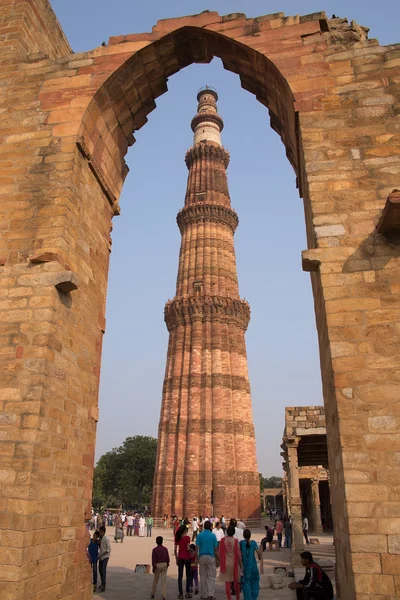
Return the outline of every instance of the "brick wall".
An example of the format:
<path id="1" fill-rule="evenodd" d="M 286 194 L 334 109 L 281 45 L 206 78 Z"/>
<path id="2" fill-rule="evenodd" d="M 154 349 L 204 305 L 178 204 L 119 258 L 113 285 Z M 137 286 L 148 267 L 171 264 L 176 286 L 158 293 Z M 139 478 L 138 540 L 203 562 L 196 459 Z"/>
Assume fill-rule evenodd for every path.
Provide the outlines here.
<path id="1" fill-rule="evenodd" d="M 285 436 L 299 436 L 307 434 L 316 434 L 325 433 L 326 428 L 325 411 L 323 406 L 306 406 L 302 407 L 285 407 Z"/>

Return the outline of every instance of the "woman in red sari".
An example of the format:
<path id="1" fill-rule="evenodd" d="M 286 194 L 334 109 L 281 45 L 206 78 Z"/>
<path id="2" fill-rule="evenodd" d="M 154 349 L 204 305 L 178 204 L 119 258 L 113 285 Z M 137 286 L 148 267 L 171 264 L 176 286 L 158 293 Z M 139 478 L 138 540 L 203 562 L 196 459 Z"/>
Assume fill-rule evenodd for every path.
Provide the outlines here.
<path id="1" fill-rule="evenodd" d="M 231 600 L 231 583 L 233 583 L 237 598 L 240 598 L 240 572 L 242 569 L 242 563 L 241 554 L 239 550 L 239 541 L 234 537 L 235 533 L 235 528 L 233 525 L 229 525 L 226 537 L 223 537 L 219 545 L 220 561 L 220 571 L 219 580 L 225 582 L 225 589 L 228 600 Z"/>

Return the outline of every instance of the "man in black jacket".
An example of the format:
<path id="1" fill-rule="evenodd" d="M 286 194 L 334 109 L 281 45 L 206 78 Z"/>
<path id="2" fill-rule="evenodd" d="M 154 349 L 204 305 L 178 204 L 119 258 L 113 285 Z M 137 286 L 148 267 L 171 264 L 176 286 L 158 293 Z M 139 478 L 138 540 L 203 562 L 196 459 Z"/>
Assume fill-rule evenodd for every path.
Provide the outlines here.
<path id="1" fill-rule="evenodd" d="M 297 600 L 333 600 L 333 587 L 329 577 L 313 559 L 312 555 L 309 551 L 305 551 L 300 555 L 302 564 L 306 569 L 305 577 L 298 582 L 290 583 L 288 587 L 293 590 L 296 590 Z"/>

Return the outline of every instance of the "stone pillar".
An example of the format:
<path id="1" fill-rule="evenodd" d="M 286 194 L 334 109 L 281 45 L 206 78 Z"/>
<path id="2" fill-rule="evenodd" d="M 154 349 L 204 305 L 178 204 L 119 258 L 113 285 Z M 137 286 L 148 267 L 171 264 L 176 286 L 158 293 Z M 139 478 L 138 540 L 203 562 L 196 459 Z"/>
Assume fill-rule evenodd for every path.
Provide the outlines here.
<path id="1" fill-rule="evenodd" d="M 304 549 L 304 544 L 302 528 L 302 505 L 300 495 L 300 490 L 298 468 L 298 457 L 297 452 L 299 437 L 286 440 L 288 473 L 288 496 L 291 513 L 292 525 L 292 556 L 293 566 L 299 566 L 301 563 L 300 558 L 300 554 Z"/>
<path id="2" fill-rule="evenodd" d="M 290 510 L 290 500 L 289 495 L 288 480 L 288 476 L 286 472 L 285 473 L 283 481 L 283 504 L 284 508 L 286 511 L 286 515 L 289 516 L 291 511 Z M 286 465 L 285 468 L 286 470 Z"/>
<path id="3" fill-rule="evenodd" d="M 322 523 L 321 518 L 320 497 L 319 492 L 319 478 L 312 480 L 311 492 L 312 504 L 313 534 L 319 535 L 323 533 Z"/>

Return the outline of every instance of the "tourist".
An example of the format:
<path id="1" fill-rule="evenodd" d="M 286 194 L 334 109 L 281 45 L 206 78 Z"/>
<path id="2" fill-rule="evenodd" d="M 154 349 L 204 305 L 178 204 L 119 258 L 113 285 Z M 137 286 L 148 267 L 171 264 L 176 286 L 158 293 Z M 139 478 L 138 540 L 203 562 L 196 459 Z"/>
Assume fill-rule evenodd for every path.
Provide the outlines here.
<path id="1" fill-rule="evenodd" d="M 195 517 L 193 517 L 192 524 L 192 542 L 194 542 L 196 540 L 198 532 L 199 527 L 198 525 L 197 518 Z"/>
<path id="2" fill-rule="evenodd" d="M 190 543 L 190 539 L 186 525 L 181 525 L 178 530 L 175 536 L 174 553 L 178 569 L 178 589 L 179 593 L 178 598 L 183 598 L 183 587 L 182 583 L 183 579 L 183 573 L 185 570 L 186 576 L 186 591 L 185 598 L 191 598 L 192 596 L 190 592 L 191 574 L 191 564 Z"/>
<path id="3" fill-rule="evenodd" d="M 279 517 L 275 524 L 275 529 L 277 536 L 279 547 L 280 549 L 282 546 L 282 542 L 283 528 L 284 528 L 282 520 Z"/>
<path id="4" fill-rule="evenodd" d="M 118 528 L 115 529 L 114 541 L 117 543 L 119 539 L 123 544 L 124 534 L 123 527 L 121 523 Z"/>
<path id="5" fill-rule="evenodd" d="M 168 525 L 168 515 L 166 514 L 164 514 L 163 527 L 165 529 L 167 529 Z"/>
<path id="6" fill-rule="evenodd" d="M 198 533 L 201 533 L 203 531 L 204 525 L 204 521 L 202 515 L 200 515 L 198 521 Z"/>
<path id="7" fill-rule="evenodd" d="M 220 567 L 220 572 L 219 579 L 225 583 L 225 589 L 228 600 L 231 600 L 232 596 L 232 587 L 237 598 L 240 599 L 240 572 L 243 568 L 241 554 L 239 550 L 239 543 L 235 537 L 235 528 L 233 525 L 229 525 L 226 532 L 228 535 L 223 537 L 219 545 Z"/>
<path id="8" fill-rule="evenodd" d="M 269 550 L 272 551 L 272 544 L 274 536 L 274 529 L 271 525 L 271 527 L 268 527 L 267 537 L 268 547 L 269 545 Z"/>
<path id="9" fill-rule="evenodd" d="M 190 569 L 190 593 L 192 594 L 194 589 L 194 594 L 197 595 L 198 593 L 198 589 L 199 585 L 198 580 L 198 563 L 196 555 L 196 545 L 192 543 L 189 549 L 191 558 Z"/>
<path id="10" fill-rule="evenodd" d="M 121 524 L 122 526 L 122 521 L 121 517 L 119 513 L 117 513 L 115 514 L 114 523 L 115 530 L 115 534 L 114 538 L 116 535 L 118 529 L 119 531 Z"/>
<path id="11" fill-rule="evenodd" d="M 285 538 L 284 547 L 287 548 L 291 548 L 292 546 L 292 524 L 290 520 L 291 519 L 286 519 L 284 524 Z"/>
<path id="12" fill-rule="evenodd" d="M 105 591 L 106 587 L 106 577 L 107 567 L 111 552 L 111 547 L 109 539 L 106 535 L 106 529 L 103 525 L 99 530 L 100 539 L 99 562 L 99 570 L 101 581 L 101 586 L 99 587 L 99 591 Z"/>
<path id="13" fill-rule="evenodd" d="M 257 563 L 256 556 L 260 562 L 260 569 L 263 574 L 263 558 L 262 549 L 259 549 L 257 543 L 253 540 L 250 541 L 251 537 L 251 532 L 249 529 L 245 529 L 243 533 L 244 539 L 239 542 L 243 566 L 242 589 L 244 600 L 257 600 L 259 592 L 259 582 L 260 576 Z"/>
<path id="14" fill-rule="evenodd" d="M 134 536 L 138 536 L 139 534 L 139 518 L 137 514 L 135 514 L 134 519 Z"/>
<path id="15" fill-rule="evenodd" d="M 216 537 L 219 544 L 224 537 L 224 533 L 221 527 L 221 525 L 219 521 L 218 521 L 215 526 L 215 530 L 214 528 L 213 533 Z"/>
<path id="16" fill-rule="evenodd" d="M 220 519 L 221 527 L 224 533 L 225 536 L 226 528 L 226 524 L 224 515 L 221 515 Z"/>
<path id="17" fill-rule="evenodd" d="M 163 536 L 156 536 L 156 542 L 157 546 L 152 550 L 152 567 L 154 576 L 153 579 L 151 598 L 154 598 L 157 589 L 158 581 L 161 575 L 161 591 L 163 600 L 166 600 L 166 582 L 167 572 L 170 563 L 170 559 L 168 549 L 163 544 Z"/>
<path id="18" fill-rule="evenodd" d="M 152 537 L 152 530 L 154 522 L 154 521 L 150 514 L 149 514 L 146 520 L 147 532 L 147 537 Z"/>
<path id="19" fill-rule="evenodd" d="M 127 525 L 127 536 L 132 536 L 132 534 L 134 526 L 134 518 L 131 512 L 129 512 L 126 517 Z"/>
<path id="20" fill-rule="evenodd" d="M 313 559 L 312 555 L 308 550 L 300 554 L 302 564 L 306 569 L 305 577 L 301 580 L 297 582 L 292 582 L 287 586 L 292 590 L 296 590 L 297 600 L 311 600 L 312 592 L 316 592 L 316 597 L 320 600 L 333 600 L 333 587 L 329 577 Z"/>
<path id="21" fill-rule="evenodd" d="M 267 542 L 269 546 L 269 550 L 272 550 L 273 533 L 273 529 L 272 529 L 267 525 L 265 525 L 265 536 L 261 541 L 260 543 L 263 551 L 266 551 Z"/>
<path id="22" fill-rule="evenodd" d="M 92 537 L 90 541 L 88 548 L 88 552 L 90 563 L 92 568 L 93 582 L 93 591 L 96 592 L 97 586 L 97 574 L 98 568 L 99 548 L 99 544 L 100 536 L 99 531 L 95 530 Z"/>
<path id="23" fill-rule="evenodd" d="M 303 518 L 302 528 L 303 530 L 303 534 L 306 541 L 306 544 L 309 545 L 308 530 L 309 526 L 308 521 L 308 519 L 305 515 Z"/>
<path id="24" fill-rule="evenodd" d="M 174 515 L 173 518 L 172 523 L 172 527 L 173 535 L 175 536 L 180 526 L 180 521 L 177 515 Z"/>
<path id="25" fill-rule="evenodd" d="M 243 532 L 245 528 L 243 522 L 236 521 L 236 518 L 235 521 L 235 534 L 236 540 L 237 538 L 239 542 L 244 539 L 243 536 Z M 239 528 L 239 522 L 241 526 Z"/>
<path id="26" fill-rule="evenodd" d="M 196 543 L 196 548 L 198 560 L 200 568 L 200 596 L 209 600 L 213 600 L 215 593 L 216 565 L 217 567 L 219 563 L 218 541 L 211 531 L 212 526 L 210 521 L 204 521 L 204 530 L 197 536 Z"/>
<path id="27" fill-rule="evenodd" d="M 146 524 L 146 520 L 142 514 L 139 519 L 139 535 L 140 537 L 144 537 L 145 528 Z"/>

